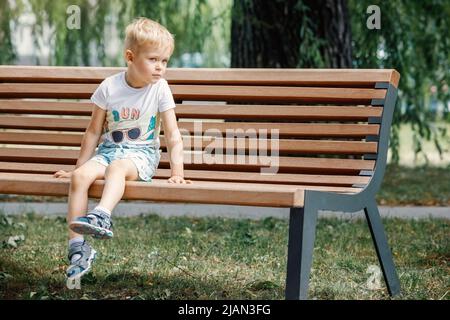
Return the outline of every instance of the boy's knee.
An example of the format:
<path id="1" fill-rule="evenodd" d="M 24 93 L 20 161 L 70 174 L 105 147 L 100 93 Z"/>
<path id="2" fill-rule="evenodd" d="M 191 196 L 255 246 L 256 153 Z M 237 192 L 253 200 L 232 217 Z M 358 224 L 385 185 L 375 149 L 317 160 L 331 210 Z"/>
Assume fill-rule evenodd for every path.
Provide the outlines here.
<path id="1" fill-rule="evenodd" d="M 113 160 L 108 166 L 105 174 L 108 175 L 112 173 L 119 173 L 126 174 L 126 167 L 123 162 L 124 161 L 117 160 Z"/>
<path id="2" fill-rule="evenodd" d="M 88 184 L 90 184 L 91 175 L 85 170 L 81 169 L 77 169 L 73 171 L 71 177 L 71 184 L 75 186 L 80 186 Z"/>

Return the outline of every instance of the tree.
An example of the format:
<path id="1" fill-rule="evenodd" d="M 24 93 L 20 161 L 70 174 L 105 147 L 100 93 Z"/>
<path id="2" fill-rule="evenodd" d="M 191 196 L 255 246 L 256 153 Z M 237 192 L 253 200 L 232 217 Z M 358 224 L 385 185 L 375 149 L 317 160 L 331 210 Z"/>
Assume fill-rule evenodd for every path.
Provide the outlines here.
<path id="1" fill-rule="evenodd" d="M 0 64 L 4 64 L 11 63 L 15 59 L 16 55 L 13 45 L 11 35 L 11 31 L 10 24 L 16 14 L 17 10 L 11 8 L 8 0 L 0 0 L 0 8 L 4 8 L 0 12 Z"/>
<path id="2" fill-rule="evenodd" d="M 0 49 L 4 52 L 12 52 L 14 46 L 8 44 L 13 30 L 9 30 L 9 23 L 13 21 L 17 24 L 17 17 L 25 13 L 34 15 L 36 21 L 32 26 L 32 31 L 34 46 L 38 52 L 45 48 L 50 48 L 49 65 L 85 65 L 124 66 L 124 60 L 122 54 L 122 41 L 114 44 L 117 54 L 113 57 L 107 56 L 106 47 L 111 45 L 114 38 L 111 32 L 116 29 L 118 37 L 121 41 L 124 37 L 125 26 L 137 17 L 144 16 L 155 20 L 163 24 L 175 35 L 176 43 L 172 63 L 180 60 L 180 56 L 184 53 L 205 52 L 209 53 L 203 59 L 205 66 L 226 65 L 223 59 L 223 55 L 228 53 L 229 25 L 229 5 L 220 0 L 193 0 L 175 1 L 153 0 L 132 0 L 128 1 L 114 0 L 62 0 L 58 1 L 46 0 L 16 0 L 17 9 L 13 10 L 8 7 L 9 0 L 0 0 L 6 3 L 0 11 L 2 27 L 0 34 Z M 71 6 L 76 6 L 80 9 L 81 25 L 79 29 L 67 27 L 67 20 L 70 15 L 66 10 Z M 12 55 L 6 63 L 12 63 L 14 59 Z M 46 36 L 46 30 L 50 30 L 50 35 Z M 36 65 L 41 62 L 36 58 Z"/>
<path id="3" fill-rule="evenodd" d="M 440 141 L 447 133 L 445 126 L 436 125 L 429 107 L 431 98 L 444 106 L 444 119 L 450 120 L 448 105 L 450 99 L 448 87 L 450 78 L 450 41 L 448 35 L 450 28 L 450 2 L 445 0 L 417 1 L 398 0 L 394 1 L 356 0 L 293 0 L 277 1 L 235 0 L 232 7 L 231 58 L 231 67 L 322 67 L 393 68 L 398 70 L 401 75 L 398 104 L 395 111 L 391 141 L 392 158 L 394 162 L 399 162 L 399 128 L 401 124 L 411 124 L 414 132 L 415 153 L 422 152 L 422 140 L 433 140 L 439 153 L 443 152 Z M 366 21 L 368 17 L 367 8 L 371 5 L 377 5 L 381 11 L 381 29 L 368 29 Z M 433 97 L 429 89 L 433 86 L 437 87 L 436 92 Z"/>
<path id="4" fill-rule="evenodd" d="M 232 10 L 231 53 L 231 67 L 276 67 L 283 68 L 296 67 L 299 59 L 299 53 L 297 49 L 300 43 L 299 30 L 301 14 L 300 10 L 295 6 L 296 0 L 281 1 L 270 1 L 244 0 L 242 1 L 234 1 Z"/>
<path id="5" fill-rule="evenodd" d="M 351 31 L 347 4 L 345 0 L 294 0 L 278 1 L 235 0 L 232 7 L 231 56 L 231 67 L 267 67 L 284 68 L 307 67 L 331 67 L 335 68 L 350 67 L 352 63 L 351 46 Z"/>
<path id="6" fill-rule="evenodd" d="M 348 68 L 352 66 L 352 44 L 351 46 L 352 34 L 350 24 L 348 8 L 346 0 L 304 0 L 302 5 L 306 7 L 304 11 L 306 15 L 309 9 L 311 13 L 310 26 L 321 44 L 319 48 L 321 55 L 325 61 L 325 65 L 334 68 Z M 306 47 L 301 51 L 307 51 Z"/>
<path id="7" fill-rule="evenodd" d="M 394 162 L 399 161 L 399 128 L 401 124 L 410 124 L 413 129 L 413 140 L 415 144 L 415 152 L 427 156 L 422 150 L 422 141 L 427 140 L 434 141 L 436 147 L 439 152 L 443 152 L 440 141 L 444 138 L 448 139 L 445 125 L 440 125 L 431 111 L 430 106 L 432 98 L 444 106 L 444 113 L 441 120 L 450 120 L 448 106 L 450 99 L 450 94 L 448 87 L 450 80 L 450 40 L 447 33 L 450 28 L 450 2 L 446 0 L 414 1 L 402 0 L 391 1 L 356 0 L 349 0 L 352 30 L 354 35 L 353 58 L 355 67 L 362 68 L 394 68 L 400 72 L 401 76 L 399 87 L 399 99 L 395 110 L 391 142 L 391 148 Z M 366 10 L 369 5 L 379 5 L 381 16 L 381 29 L 369 30 L 366 25 L 367 14 Z M 433 97 L 430 90 L 432 86 L 436 86 L 436 92 Z"/>

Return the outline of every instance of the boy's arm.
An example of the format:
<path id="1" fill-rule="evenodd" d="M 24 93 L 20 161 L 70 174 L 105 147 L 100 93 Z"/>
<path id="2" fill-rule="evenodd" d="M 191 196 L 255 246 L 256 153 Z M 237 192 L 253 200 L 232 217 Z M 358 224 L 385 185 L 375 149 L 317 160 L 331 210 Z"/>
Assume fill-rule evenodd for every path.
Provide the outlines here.
<path id="1" fill-rule="evenodd" d="M 192 183 L 190 180 L 184 180 L 183 155 L 183 143 L 182 138 L 178 127 L 174 108 L 168 110 L 161 113 L 161 118 L 163 123 L 164 129 L 164 134 L 167 146 L 168 153 L 170 162 L 171 172 L 171 177 L 168 182 Z"/>
<path id="2" fill-rule="evenodd" d="M 106 115 L 106 111 L 102 109 L 97 106 L 94 106 L 90 122 L 83 136 L 81 146 L 79 157 L 76 164 L 75 169 L 79 167 L 83 164 L 90 159 L 97 145 L 102 133 L 103 125 Z M 54 177 L 59 178 L 70 178 L 72 173 L 60 170 L 54 173 Z"/>
<path id="3" fill-rule="evenodd" d="M 103 126 L 105 120 L 106 114 L 106 110 L 102 109 L 95 105 L 92 114 L 89 124 L 83 136 L 80 152 L 75 168 L 79 167 L 89 160 L 92 156 L 98 144 L 100 138 L 102 134 Z"/>

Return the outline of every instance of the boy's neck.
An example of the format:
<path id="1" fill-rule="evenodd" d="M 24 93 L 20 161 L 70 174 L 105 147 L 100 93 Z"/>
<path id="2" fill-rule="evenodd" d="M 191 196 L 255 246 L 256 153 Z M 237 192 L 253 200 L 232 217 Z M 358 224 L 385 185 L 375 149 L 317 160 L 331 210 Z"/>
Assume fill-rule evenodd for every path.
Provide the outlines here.
<path id="1" fill-rule="evenodd" d="M 129 69 L 125 72 L 125 80 L 126 82 L 129 86 L 137 89 L 142 88 L 148 85 L 150 83 L 147 83 L 141 82 L 133 76 L 132 71 L 131 73 Z"/>

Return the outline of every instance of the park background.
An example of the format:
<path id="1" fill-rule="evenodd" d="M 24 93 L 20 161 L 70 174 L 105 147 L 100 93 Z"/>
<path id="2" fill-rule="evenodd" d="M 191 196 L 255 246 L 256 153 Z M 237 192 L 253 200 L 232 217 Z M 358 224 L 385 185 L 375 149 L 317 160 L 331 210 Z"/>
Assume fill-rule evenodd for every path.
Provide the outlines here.
<path id="1" fill-rule="evenodd" d="M 143 16 L 159 21 L 175 35 L 176 47 L 168 67 L 251 68 L 393 68 L 400 72 L 399 95 L 392 126 L 387 170 L 382 189 L 377 198 L 379 205 L 450 208 L 450 60 L 450 2 L 445 0 L 418 1 L 404 0 L 387 1 L 363 0 L 279 0 L 269 1 L 247 0 L 59 0 L 0 0 L 0 65 L 126 66 L 122 57 L 124 28 L 135 17 Z M 92 288 L 83 293 L 89 298 L 125 298 L 129 297 L 160 298 L 234 298 L 282 298 L 283 268 L 276 260 L 284 259 L 283 251 L 278 258 L 267 256 L 266 248 L 246 255 L 235 251 L 260 244 L 260 236 L 270 236 L 277 230 L 273 245 L 283 247 L 285 222 L 270 218 L 259 221 L 208 220 L 194 223 L 186 217 L 166 220 L 151 216 L 141 221 L 129 219 L 121 221 L 124 234 L 137 225 L 144 226 L 147 222 L 164 229 L 171 228 L 182 231 L 174 240 L 165 257 L 158 255 L 164 245 L 164 237 L 154 239 L 149 255 L 153 267 L 187 276 L 183 286 L 151 274 L 141 275 L 138 271 L 149 267 L 136 262 L 133 266 L 138 274 L 120 272 L 130 261 L 117 264 L 118 271 L 111 276 L 99 267 L 99 276 L 91 276 Z M 5 211 L 0 224 L 0 239 L 3 251 L 0 260 L 0 297 L 11 298 L 79 298 L 82 294 L 62 291 L 58 272 L 64 269 L 64 246 L 60 245 L 54 254 L 58 259 L 43 258 L 28 270 L 13 270 L 15 261 L 24 261 L 36 251 L 31 243 L 48 242 L 51 249 L 53 242 L 63 238 L 64 219 L 49 227 L 46 219 L 29 212 L 25 216 L 9 217 Z M 397 258 L 407 285 L 407 298 L 448 299 L 449 266 L 448 219 L 433 219 L 418 221 L 389 220 L 386 226 L 389 240 L 393 234 L 403 234 Z M 344 255 L 343 261 L 323 256 L 312 289 L 317 298 L 388 298 L 383 290 L 365 291 L 357 285 L 345 288 L 344 281 L 331 285 L 336 274 L 325 268 L 326 263 L 338 266 L 336 272 L 344 279 L 359 283 L 365 278 L 365 263 L 345 255 L 351 238 L 363 236 L 367 231 L 364 223 L 356 220 L 345 224 L 338 220 L 326 220 L 318 231 L 318 244 L 334 239 L 337 247 L 319 246 L 334 257 Z M 180 255 L 183 250 L 190 253 L 181 254 L 186 264 L 197 263 L 205 269 L 221 260 L 224 274 L 230 274 L 227 252 L 246 268 L 246 259 L 254 262 L 250 270 L 265 269 L 271 262 L 280 275 L 255 273 L 240 286 L 228 287 L 228 280 L 218 275 L 214 283 L 201 282 L 200 289 L 196 281 L 204 277 L 190 271 L 188 266 L 178 268 Z M 205 242 L 215 240 L 224 245 L 223 254 L 214 255 L 211 262 L 195 248 L 179 249 L 191 243 L 196 236 L 211 250 L 219 250 Z M 116 288 L 122 283 L 160 283 L 153 291 L 139 290 L 126 293 Z M 30 201 L 58 201 L 50 198 L 0 195 L 3 202 Z M 139 250 L 126 241 L 117 251 L 134 252 L 139 257 Z M 43 280 L 39 280 L 39 262 L 52 270 Z M 363 250 L 368 250 L 367 259 L 373 254 L 368 237 L 361 241 Z M 96 292 L 94 284 L 110 284 L 106 294 Z M 201 233 L 206 230 L 218 231 L 211 239 Z M 186 258 L 189 254 L 205 257 L 196 262 Z M 349 238 L 337 240 L 332 236 L 346 233 Z M 415 250 L 418 256 L 406 257 L 408 253 Z M 233 240 L 239 239 L 237 248 L 232 245 Z M 15 252 L 8 260 L 5 253 Z M 37 230 L 46 230 L 44 238 Z M 321 260 L 320 251 L 314 259 Z M 357 269 L 359 276 L 352 274 Z"/>

